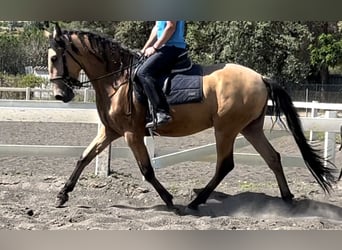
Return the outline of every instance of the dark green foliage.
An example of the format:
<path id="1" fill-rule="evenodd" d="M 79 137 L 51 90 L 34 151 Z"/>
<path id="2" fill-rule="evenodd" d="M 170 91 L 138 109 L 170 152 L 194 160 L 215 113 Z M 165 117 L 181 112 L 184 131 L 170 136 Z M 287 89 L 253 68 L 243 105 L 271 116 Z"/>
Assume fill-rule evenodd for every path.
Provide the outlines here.
<path id="1" fill-rule="evenodd" d="M 131 48 L 131 49 L 135 49 L 139 50 L 143 47 L 149 36 L 152 28 L 154 24 L 154 22 L 132 21 L 127 21 L 125 22 L 120 22 L 116 27 L 115 39 L 125 45 Z"/>
<path id="2" fill-rule="evenodd" d="M 334 67 L 342 63 L 342 40 L 339 39 L 335 37 L 331 34 L 324 34 L 324 33 L 318 36 L 318 37 L 316 46 L 312 44 L 309 47 L 311 54 L 311 63 L 316 66 L 320 66 L 327 65 L 333 67 Z"/>
<path id="3" fill-rule="evenodd" d="M 22 65 L 21 62 L 22 55 L 21 51 L 19 47 L 20 42 L 18 36 L 17 36 L 10 35 L 2 33 L 4 34 L 0 34 L 0 52 L 1 50 L 0 57 L 0 72 L 8 72 L 14 74 L 20 73 L 19 72 Z"/>
<path id="4" fill-rule="evenodd" d="M 306 26 L 297 22 L 260 22 L 238 21 L 231 21 L 227 22 L 192 22 L 188 24 L 188 32 L 187 39 L 190 44 L 192 58 L 196 61 L 203 63 L 233 62 L 241 64 L 252 68 L 263 74 L 276 78 L 279 82 L 292 82 L 296 83 L 301 82 L 306 78 L 310 68 L 309 55 L 306 49 L 312 39 L 311 35 Z"/>
<path id="5" fill-rule="evenodd" d="M 226 63 L 230 62 L 237 63 L 247 66 L 263 74 L 274 78 L 284 85 L 305 83 L 309 75 L 322 75 L 323 69 L 328 73 L 328 67 L 334 67 L 338 68 L 342 61 L 341 34 L 337 27 L 339 22 L 294 22 L 272 21 L 263 22 L 241 21 L 187 21 L 186 39 L 189 46 L 190 55 L 193 61 L 201 64 Z M 42 22 L 28 22 L 24 23 L 8 22 L 2 22 L 3 27 L 0 31 L 0 72 L 6 72 L 12 74 L 24 73 L 24 66 L 46 66 L 47 50 L 48 43 L 40 29 Z M 66 21 L 59 22 L 62 28 L 73 30 L 84 30 L 111 37 L 129 48 L 140 50 L 144 45 L 154 24 L 154 21 Z M 53 25 L 48 28 L 52 31 Z M 8 27 L 12 28 L 11 32 Z"/>
<path id="6" fill-rule="evenodd" d="M 36 87 L 40 87 L 43 83 L 47 82 L 41 77 L 39 77 L 32 74 L 30 74 L 26 75 L 20 76 L 17 82 L 17 86 L 20 87 L 32 87 L 30 88 Z"/>
<path id="7" fill-rule="evenodd" d="M 21 87 L 19 88 L 27 87 L 31 87 L 31 88 L 35 87 L 39 87 L 44 83 L 46 82 L 43 78 L 36 76 L 32 74 L 22 75 L 16 74 L 18 75 L 5 74 L 1 74 L 0 72 L 0 86 L 5 87 Z"/>
<path id="8" fill-rule="evenodd" d="M 47 65 L 47 51 L 48 45 L 46 39 L 43 35 L 42 29 L 41 31 L 34 25 L 30 25 L 24 25 L 19 33 L 17 29 L 16 32 L 6 32 L 0 33 L 0 72 L 6 72 L 10 74 L 23 74 L 25 71 L 25 66 L 43 66 Z"/>

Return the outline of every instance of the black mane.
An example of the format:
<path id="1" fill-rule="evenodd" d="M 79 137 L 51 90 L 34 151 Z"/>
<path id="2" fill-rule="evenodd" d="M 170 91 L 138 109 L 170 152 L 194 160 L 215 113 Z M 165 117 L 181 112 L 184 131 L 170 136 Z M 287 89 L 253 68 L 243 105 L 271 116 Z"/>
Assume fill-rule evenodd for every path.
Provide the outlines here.
<path id="1" fill-rule="evenodd" d="M 107 66 L 107 70 L 110 71 L 121 69 L 121 73 L 124 74 L 124 72 L 127 68 L 130 65 L 139 57 L 138 53 L 130 49 L 114 39 L 93 33 L 93 32 L 80 31 L 70 30 L 63 30 L 63 35 L 67 37 L 70 42 L 71 40 L 71 36 L 75 34 L 81 42 L 82 46 L 88 50 L 92 54 L 100 61 L 104 62 Z M 75 53 L 80 54 L 79 50 L 76 46 L 72 44 L 72 49 Z M 87 40 L 89 41 L 89 46 L 86 41 Z"/>

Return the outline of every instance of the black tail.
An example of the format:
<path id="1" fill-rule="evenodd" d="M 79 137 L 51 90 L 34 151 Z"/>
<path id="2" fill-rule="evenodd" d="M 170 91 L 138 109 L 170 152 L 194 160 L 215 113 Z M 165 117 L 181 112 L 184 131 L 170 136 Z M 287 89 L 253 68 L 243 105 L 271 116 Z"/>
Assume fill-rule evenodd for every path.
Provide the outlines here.
<path id="1" fill-rule="evenodd" d="M 315 178 L 324 191 L 328 193 L 332 190 L 332 184 L 336 182 L 336 177 L 332 174 L 336 172 L 336 168 L 334 164 L 328 161 L 327 161 L 317 154 L 317 151 L 315 150 L 308 144 L 303 132 L 299 116 L 294 106 L 291 98 L 287 92 L 279 85 L 273 82 L 266 78 L 262 78 L 268 88 L 269 96 L 273 103 L 273 113 L 277 119 L 281 119 L 280 116 L 283 112 L 286 118 L 287 125 L 291 132 L 300 150 L 305 163 L 307 167 Z M 334 168 L 332 168 L 323 166 L 325 161 Z"/>

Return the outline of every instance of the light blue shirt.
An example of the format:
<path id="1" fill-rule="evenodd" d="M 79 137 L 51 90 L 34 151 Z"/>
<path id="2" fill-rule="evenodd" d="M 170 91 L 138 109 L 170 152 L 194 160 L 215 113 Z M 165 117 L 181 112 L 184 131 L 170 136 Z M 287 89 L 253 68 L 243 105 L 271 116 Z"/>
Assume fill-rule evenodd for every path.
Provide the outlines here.
<path id="1" fill-rule="evenodd" d="M 184 37 L 185 22 L 183 21 L 177 21 L 176 25 L 176 29 L 172 36 L 171 37 L 165 44 L 167 46 L 173 46 L 186 49 L 186 43 Z M 168 21 L 158 21 L 156 22 L 157 26 L 157 38 L 159 39 L 162 35 L 165 29 L 167 22 Z"/>

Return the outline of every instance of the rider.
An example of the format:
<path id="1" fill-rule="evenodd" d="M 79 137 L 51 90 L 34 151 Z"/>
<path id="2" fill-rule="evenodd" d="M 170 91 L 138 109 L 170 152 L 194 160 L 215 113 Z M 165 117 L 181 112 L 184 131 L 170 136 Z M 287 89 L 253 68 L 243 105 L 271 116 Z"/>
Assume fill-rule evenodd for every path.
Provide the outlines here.
<path id="1" fill-rule="evenodd" d="M 184 36 L 185 22 L 183 21 L 156 21 L 155 24 L 145 45 L 141 51 L 147 58 L 147 59 L 137 72 L 137 76 L 140 81 L 149 100 L 156 114 L 156 126 L 167 123 L 172 119 L 169 113 L 169 106 L 161 87 L 158 83 L 158 79 L 164 74 L 170 71 L 175 63 L 179 55 L 185 52 L 186 48 L 186 44 Z M 153 121 L 146 124 L 146 127 L 149 128 L 155 126 Z"/>

